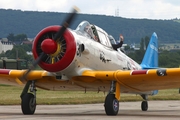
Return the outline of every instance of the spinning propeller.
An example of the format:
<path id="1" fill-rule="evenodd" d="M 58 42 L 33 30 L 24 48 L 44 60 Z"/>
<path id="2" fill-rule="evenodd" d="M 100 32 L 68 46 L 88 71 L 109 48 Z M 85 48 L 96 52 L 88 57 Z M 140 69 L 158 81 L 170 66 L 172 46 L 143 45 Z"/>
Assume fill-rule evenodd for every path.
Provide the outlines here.
<path id="1" fill-rule="evenodd" d="M 71 13 L 69 13 L 67 17 L 63 23 L 62 26 L 52 39 L 48 38 L 45 39 L 41 44 L 42 53 L 38 56 L 38 58 L 34 61 L 32 65 L 26 72 L 23 76 L 23 80 L 25 80 L 27 76 L 39 63 L 45 56 L 47 54 L 52 54 L 56 52 L 57 50 L 57 45 L 56 41 L 61 38 L 66 30 L 70 25 L 77 14 L 78 10 L 78 8 L 74 7 Z M 53 64 L 53 59 L 52 62 Z"/>

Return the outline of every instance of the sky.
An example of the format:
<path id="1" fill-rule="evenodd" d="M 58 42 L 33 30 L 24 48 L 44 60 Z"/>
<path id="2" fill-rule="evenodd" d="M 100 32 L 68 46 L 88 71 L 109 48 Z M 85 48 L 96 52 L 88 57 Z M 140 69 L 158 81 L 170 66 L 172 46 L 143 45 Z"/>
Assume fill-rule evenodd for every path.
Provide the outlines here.
<path id="1" fill-rule="evenodd" d="M 0 8 L 3 9 L 13 9 L 25 11 L 36 11 L 57 12 L 63 12 L 67 13 L 70 12 L 70 11 L 73 6 L 77 6 L 80 10 L 80 12 L 78 13 L 85 14 L 95 14 L 100 15 L 115 16 L 119 16 L 125 18 L 129 18 L 142 19 L 146 18 L 147 19 L 169 19 L 180 18 L 180 0 L 0 0 Z"/>

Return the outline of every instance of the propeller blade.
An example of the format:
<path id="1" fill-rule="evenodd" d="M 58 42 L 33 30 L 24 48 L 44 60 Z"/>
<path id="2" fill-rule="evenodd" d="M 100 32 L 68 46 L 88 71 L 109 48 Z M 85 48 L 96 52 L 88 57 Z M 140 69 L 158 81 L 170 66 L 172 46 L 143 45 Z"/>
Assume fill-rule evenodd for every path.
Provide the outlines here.
<path id="1" fill-rule="evenodd" d="M 69 26 L 72 22 L 75 17 L 75 16 L 78 11 L 78 10 L 74 8 L 72 11 L 67 17 L 61 28 L 56 34 L 53 39 L 56 41 L 56 40 L 62 36 L 65 31 L 68 26 L 69 28 Z"/>
<path id="2" fill-rule="evenodd" d="M 23 76 L 23 79 L 26 79 L 27 75 L 32 71 L 30 70 L 33 70 L 42 59 L 45 55 L 45 53 L 43 51 L 40 56 L 34 61 L 31 67 L 29 67 L 29 68 L 25 73 Z"/>

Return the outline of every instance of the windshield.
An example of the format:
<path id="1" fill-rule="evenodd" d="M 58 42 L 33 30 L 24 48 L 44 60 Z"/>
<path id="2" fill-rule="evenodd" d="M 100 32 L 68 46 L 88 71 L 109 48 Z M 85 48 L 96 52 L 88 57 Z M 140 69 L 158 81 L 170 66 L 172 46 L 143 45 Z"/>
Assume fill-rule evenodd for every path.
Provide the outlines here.
<path id="1" fill-rule="evenodd" d="M 84 21 L 80 23 L 76 29 L 77 30 L 83 33 L 85 33 L 89 36 L 87 37 L 94 38 L 94 35 L 92 30 L 91 25 L 89 22 L 85 21 Z"/>
<path id="2" fill-rule="evenodd" d="M 116 44 L 116 42 L 112 35 L 108 35 L 109 39 L 111 43 L 112 44 Z"/>

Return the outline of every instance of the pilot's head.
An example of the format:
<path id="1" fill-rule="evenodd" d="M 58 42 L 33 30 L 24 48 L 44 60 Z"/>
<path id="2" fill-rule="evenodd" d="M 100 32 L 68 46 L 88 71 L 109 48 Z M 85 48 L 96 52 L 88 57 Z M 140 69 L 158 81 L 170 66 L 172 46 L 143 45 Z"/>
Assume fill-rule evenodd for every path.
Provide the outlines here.
<path id="1" fill-rule="evenodd" d="M 93 32 L 90 25 L 88 25 L 85 27 L 85 31 L 92 37 L 93 37 Z"/>

